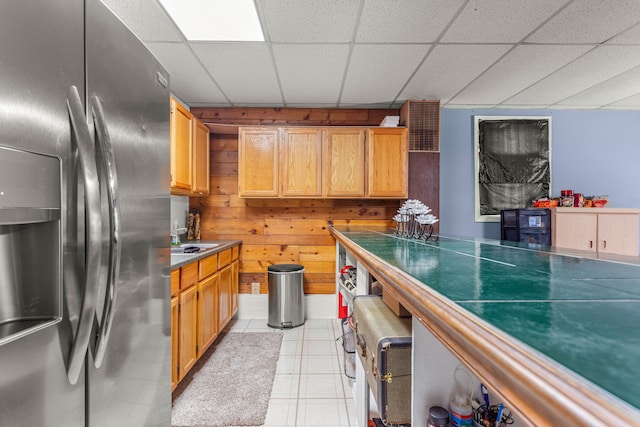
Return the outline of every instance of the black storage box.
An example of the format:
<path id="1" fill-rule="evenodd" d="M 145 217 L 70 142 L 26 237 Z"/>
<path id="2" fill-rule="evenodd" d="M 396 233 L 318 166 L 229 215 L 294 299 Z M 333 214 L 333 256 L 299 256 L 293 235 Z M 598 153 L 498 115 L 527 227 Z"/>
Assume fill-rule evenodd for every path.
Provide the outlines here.
<path id="1" fill-rule="evenodd" d="M 551 219 L 550 210 L 546 208 L 522 208 L 520 209 L 510 209 L 502 210 L 500 214 L 501 218 L 501 240 L 538 244 L 550 246 L 552 244 L 551 239 Z"/>

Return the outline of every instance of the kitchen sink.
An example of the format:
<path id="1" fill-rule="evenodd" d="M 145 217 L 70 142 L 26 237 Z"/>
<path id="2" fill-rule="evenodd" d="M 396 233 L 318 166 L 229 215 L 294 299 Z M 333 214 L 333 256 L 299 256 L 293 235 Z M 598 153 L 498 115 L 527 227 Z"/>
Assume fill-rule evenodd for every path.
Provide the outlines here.
<path id="1" fill-rule="evenodd" d="M 184 243 L 177 246 L 171 246 L 171 255 L 182 254 L 188 254 L 201 252 L 209 250 L 221 245 L 217 243 Z"/>

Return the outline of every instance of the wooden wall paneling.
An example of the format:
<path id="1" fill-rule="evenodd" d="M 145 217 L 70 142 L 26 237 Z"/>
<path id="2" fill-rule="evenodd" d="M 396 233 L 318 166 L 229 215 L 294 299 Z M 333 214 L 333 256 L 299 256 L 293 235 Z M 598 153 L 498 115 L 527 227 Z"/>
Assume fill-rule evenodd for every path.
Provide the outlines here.
<path id="1" fill-rule="evenodd" d="M 258 282 L 262 293 L 268 293 L 267 270 L 269 265 L 281 263 L 299 263 L 305 266 L 304 285 L 305 293 L 316 294 L 331 294 L 335 292 L 335 241 L 329 234 L 329 223 L 392 227 L 391 218 L 403 202 L 398 200 L 328 199 L 243 199 L 238 197 L 238 142 L 237 125 L 263 125 L 267 124 L 305 126 L 377 126 L 386 115 L 399 115 L 397 110 L 334 109 L 206 108 L 192 108 L 191 113 L 210 126 L 210 196 L 190 198 L 190 207 L 198 208 L 201 213 L 201 239 L 241 240 L 239 287 L 240 293 L 251 293 L 251 283 Z"/>

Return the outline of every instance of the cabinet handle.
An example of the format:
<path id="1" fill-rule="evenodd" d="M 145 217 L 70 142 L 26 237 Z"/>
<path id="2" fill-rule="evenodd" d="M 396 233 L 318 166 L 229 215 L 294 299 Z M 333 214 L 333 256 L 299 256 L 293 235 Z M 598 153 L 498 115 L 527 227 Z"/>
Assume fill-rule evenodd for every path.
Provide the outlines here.
<path id="1" fill-rule="evenodd" d="M 603 240 L 603 249 L 606 249 L 606 240 Z"/>
<path id="2" fill-rule="evenodd" d="M 589 242 L 589 248 L 593 248 L 593 242 L 591 239 Z"/>

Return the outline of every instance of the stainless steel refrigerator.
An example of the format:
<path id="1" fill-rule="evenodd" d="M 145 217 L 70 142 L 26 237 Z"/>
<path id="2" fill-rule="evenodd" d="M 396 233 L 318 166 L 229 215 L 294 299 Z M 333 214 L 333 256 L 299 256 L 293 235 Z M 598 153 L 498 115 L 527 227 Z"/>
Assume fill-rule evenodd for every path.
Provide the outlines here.
<path id="1" fill-rule="evenodd" d="M 0 3 L 0 426 L 110 426 L 170 426 L 171 401 L 170 372 L 169 233 L 170 229 L 169 162 L 169 76 L 139 40 L 98 0 L 30 0 Z"/>

